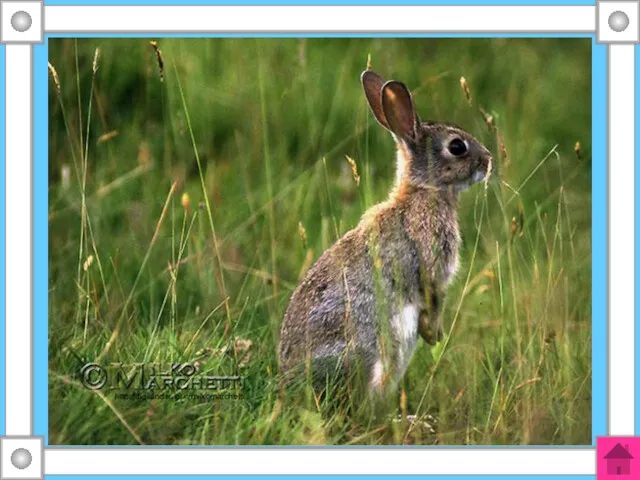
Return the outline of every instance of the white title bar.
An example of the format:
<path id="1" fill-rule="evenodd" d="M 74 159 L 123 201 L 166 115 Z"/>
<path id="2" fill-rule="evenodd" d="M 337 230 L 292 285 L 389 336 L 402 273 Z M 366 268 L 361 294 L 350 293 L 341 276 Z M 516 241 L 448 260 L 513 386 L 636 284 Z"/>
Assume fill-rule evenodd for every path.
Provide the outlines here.
<path id="1" fill-rule="evenodd" d="M 315 450 L 282 448 L 238 449 L 148 449 L 143 447 L 128 449 L 45 449 L 45 475 L 52 475 L 206 475 L 244 474 L 248 475 L 333 474 L 397 475 L 420 474 L 499 475 L 508 474 L 546 475 L 594 475 L 596 463 L 595 451 L 591 449 L 515 449 L 506 451 L 502 449 L 430 449 L 328 448 Z"/>
<path id="2" fill-rule="evenodd" d="M 378 32 L 470 32 L 557 32 L 594 33 L 596 26 L 596 6 L 591 6 L 45 6 L 45 32 L 52 33 L 161 32 L 165 33 L 178 32 L 349 32 L 357 33 Z"/>

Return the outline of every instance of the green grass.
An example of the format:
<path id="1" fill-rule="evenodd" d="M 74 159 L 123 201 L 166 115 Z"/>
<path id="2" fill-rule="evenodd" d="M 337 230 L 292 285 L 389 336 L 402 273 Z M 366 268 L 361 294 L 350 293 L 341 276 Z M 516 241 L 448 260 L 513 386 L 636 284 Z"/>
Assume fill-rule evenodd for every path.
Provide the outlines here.
<path id="1" fill-rule="evenodd" d="M 158 42 L 164 62 L 162 81 L 155 53 L 146 39 L 51 39 L 49 45 L 50 61 L 59 76 L 60 91 L 50 82 L 49 130 L 49 442 L 58 444 L 591 444 L 591 39 L 169 39 Z M 374 69 L 410 86 L 422 119 L 456 122 L 494 151 L 499 173 L 487 190 L 480 183 L 462 194 L 460 207 L 461 267 L 447 297 L 443 320 L 449 337 L 434 351 L 421 342 L 403 382 L 395 411 L 436 418 L 436 434 L 383 418 L 372 423 L 319 403 L 307 391 L 278 400 L 276 349 L 280 325 L 290 294 L 308 266 L 341 235 L 356 225 L 364 210 L 386 197 L 395 173 L 393 141 L 369 113 L 358 79 L 370 53 Z M 197 362 L 203 374 L 244 376 L 241 399 L 135 401 L 81 386 L 79 372 L 84 363 Z M 505 154 L 477 108 L 490 113 L 504 141 Z M 236 339 L 251 340 L 250 358 L 234 347 Z M 345 155 L 355 159 L 361 179 L 357 187 Z M 460 85 L 461 75 L 469 82 L 473 103 L 469 105 Z M 94 74 L 95 48 L 101 48 Z"/>

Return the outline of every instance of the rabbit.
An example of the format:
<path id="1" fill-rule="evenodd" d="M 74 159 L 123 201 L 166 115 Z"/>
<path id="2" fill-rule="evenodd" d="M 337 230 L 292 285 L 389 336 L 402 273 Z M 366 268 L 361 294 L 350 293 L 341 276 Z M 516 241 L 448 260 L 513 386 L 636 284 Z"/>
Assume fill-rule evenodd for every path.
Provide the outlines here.
<path id="1" fill-rule="evenodd" d="M 368 391 L 382 394 L 396 386 L 405 373 L 420 337 L 433 346 L 443 335 L 440 316 L 446 290 L 457 269 L 460 238 L 457 217 L 458 194 L 493 171 L 491 152 L 469 133 L 450 123 L 422 122 L 415 110 L 411 94 L 405 85 L 398 81 L 387 81 L 371 69 L 361 73 L 361 81 L 368 104 L 377 121 L 392 134 L 397 146 L 397 165 L 396 180 L 388 199 L 366 211 L 357 226 L 342 237 L 314 263 L 292 295 L 281 326 L 279 349 L 279 368 L 288 379 L 297 376 L 302 368 L 312 368 L 315 385 L 323 386 L 323 376 L 333 372 L 344 376 L 352 365 L 360 366 Z"/>

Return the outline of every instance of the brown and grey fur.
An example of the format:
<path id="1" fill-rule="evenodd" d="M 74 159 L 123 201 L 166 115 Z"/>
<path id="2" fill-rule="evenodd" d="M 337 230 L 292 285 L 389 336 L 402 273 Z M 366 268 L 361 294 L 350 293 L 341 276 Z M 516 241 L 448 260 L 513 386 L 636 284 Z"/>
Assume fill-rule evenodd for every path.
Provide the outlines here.
<path id="1" fill-rule="evenodd" d="M 439 316 L 446 289 L 457 267 L 460 236 L 457 218 L 458 195 L 461 190 L 484 178 L 491 169 L 491 153 L 468 133 L 451 124 L 422 122 L 415 112 L 411 95 L 403 83 L 387 81 L 369 69 L 361 76 L 366 98 L 378 122 L 392 133 L 398 148 L 398 167 L 396 183 L 388 199 L 367 211 L 358 225 L 347 233 L 319 258 L 293 293 L 282 325 L 279 351 L 280 369 L 286 374 L 299 374 L 297 368 L 311 368 L 322 374 L 346 372 L 350 365 L 361 365 L 370 388 L 381 393 L 397 382 L 405 372 L 419 336 L 432 345 L 443 335 Z M 455 157 L 446 147 L 454 136 L 466 142 L 466 154 Z"/>

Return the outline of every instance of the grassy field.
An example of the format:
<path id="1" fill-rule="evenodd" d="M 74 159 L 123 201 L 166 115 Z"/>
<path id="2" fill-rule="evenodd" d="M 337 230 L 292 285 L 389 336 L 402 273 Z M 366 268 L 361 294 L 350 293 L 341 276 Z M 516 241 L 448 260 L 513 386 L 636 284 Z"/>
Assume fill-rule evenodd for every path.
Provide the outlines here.
<path id="1" fill-rule="evenodd" d="M 54 444 L 591 444 L 591 39 L 354 39 L 170 39 L 158 41 L 163 66 L 148 39 L 50 39 L 49 156 L 49 443 Z M 317 402 L 308 392 L 279 399 L 276 382 L 279 327 L 290 295 L 309 265 L 342 234 L 354 227 L 365 210 L 386 197 L 395 173 L 393 141 L 370 114 L 358 79 L 370 54 L 373 67 L 386 77 L 404 81 L 412 91 L 422 119 L 456 122 L 493 150 L 499 172 L 486 190 L 480 183 L 462 194 L 460 207 L 461 267 L 448 295 L 443 318 L 447 339 L 434 350 L 421 342 L 401 386 L 394 412 L 427 418 L 435 431 L 389 417 L 367 422 Z M 125 370 L 138 363 L 196 362 L 201 375 L 242 375 L 241 398 L 208 400 L 185 398 L 131 400 L 107 389 L 91 390 L 82 385 L 80 371 L 87 362 L 123 364 Z M 357 185 L 346 155 L 355 160 L 360 180 Z M 461 88 L 462 75 L 469 84 L 471 103 Z"/>

